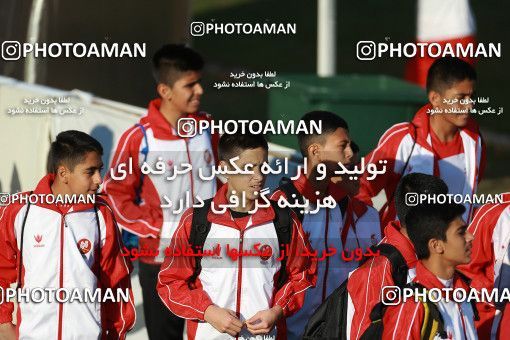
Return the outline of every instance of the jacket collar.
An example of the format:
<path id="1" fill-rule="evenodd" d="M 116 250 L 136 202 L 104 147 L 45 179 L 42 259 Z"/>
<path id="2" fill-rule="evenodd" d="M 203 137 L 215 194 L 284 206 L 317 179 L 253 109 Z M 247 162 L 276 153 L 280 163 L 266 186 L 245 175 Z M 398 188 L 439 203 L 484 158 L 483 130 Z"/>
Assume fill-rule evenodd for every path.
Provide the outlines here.
<path id="1" fill-rule="evenodd" d="M 61 204 L 56 204 L 58 203 L 49 204 L 44 200 L 38 200 L 35 205 L 63 214 L 70 212 L 82 211 L 92 209 L 95 205 L 91 203 Z M 48 174 L 41 179 L 32 194 L 43 195 L 49 195 L 53 194 L 51 187 L 55 179 L 55 174 Z M 97 194 L 96 199 L 97 201 Z"/>
<path id="2" fill-rule="evenodd" d="M 429 102 L 417 111 L 411 123 L 416 127 L 416 133 L 411 125 L 410 129 L 411 131 L 411 135 L 416 139 L 417 143 L 425 147 L 426 148 L 431 149 L 430 143 L 428 141 L 428 137 L 430 133 L 430 114 L 426 112 L 433 107 Z M 459 130 L 464 132 L 475 141 L 477 141 L 479 137 L 479 129 L 478 125 L 474 119 L 470 115 L 466 126 Z"/>
<path id="3" fill-rule="evenodd" d="M 273 220 L 275 217 L 275 213 L 271 205 L 266 208 L 259 207 L 254 214 L 250 215 L 251 219 L 251 225 L 253 226 L 263 224 Z M 236 224 L 228 208 L 225 214 L 215 214 L 210 210 L 207 216 L 208 221 L 218 224 L 232 227 L 238 229 L 242 228 Z M 221 204 L 229 204 L 227 197 L 228 188 L 228 184 L 224 184 L 218 191 L 211 202 L 215 205 L 218 209 Z M 260 204 L 264 203 L 262 199 L 259 199 Z"/>
<path id="4" fill-rule="evenodd" d="M 401 226 L 399 221 L 396 220 L 391 222 L 385 227 L 384 232 L 386 236 L 384 242 L 392 245 L 396 247 L 403 256 L 409 268 L 414 268 L 418 261 L 414 247 L 410 240 L 402 234 L 400 230 Z"/>
<path id="5" fill-rule="evenodd" d="M 177 133 L 176 127 L 172 127 L 168 121 L 164 117 L 160 110 L 162 100 L 160 97 L 149 102 L 148 112 L 146 116 L 141 119 L 141 124 L 149 123 L 154 135 L 155 139 L 168 140 L 175 140 L 186 139 L 181 137 Z M 188 114 L 182 117 L 185 118 L 192 118 L 198 121 L 210 118 L 204 113 L 200 112 L 198 113 Z"/>
<path id="6" fill-rule="evenodd" d="M 439 280 L 437 276 L 424 266 L 424 264 L 419 260 L 416 266 L 416 276 L 413 281 L 420 284 L 428 289 L 436 288 L 440 289 L 445 288 L 444 284 Z M 467 283 L 463 280 L 458 272 L 454 272 L 452 288 L 457 289 L 455 288 L 460 288 L 466 290 L 470 288 Z"/>

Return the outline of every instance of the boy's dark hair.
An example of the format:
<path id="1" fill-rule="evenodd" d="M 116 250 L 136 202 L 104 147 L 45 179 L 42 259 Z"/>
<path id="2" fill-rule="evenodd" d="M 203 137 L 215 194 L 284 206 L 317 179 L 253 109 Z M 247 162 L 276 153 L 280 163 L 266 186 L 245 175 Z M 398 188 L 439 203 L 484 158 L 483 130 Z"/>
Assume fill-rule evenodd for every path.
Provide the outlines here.
<path id="1" fill-rule="evenodd" d="M 230 159 L 240 155 L 244 151 L 248 149 L 255 149 L 261 147 L 268 152 L 268 145 L 266 140 L 263 135 L 256 135 L 248 133 L 243 134 L 239 133 L 235 134 L 223 134 L 219 140 L 218 151 L 219 160 L 227 161 Z"/>
<path id="2" fill-rule="evenodd" d="M 411 173 L 401 178 L 397 186 L 395 196 L 395 204 L 396 212 L 400 222 L 405 226 L 406 216 L 412 207 L 408 204 L 413 195 L 428 194 L 433 195 L 444 194 L 448 194 L 448 188 L 445 182 L 440 178 L 435 176 L 419 173 Z"/>
<path id="3" fill-rule="evenodd" d="M 322 134 L 307 134 L 302 131 L 298 134 L 298 141 L 301 153 L 302 153 L 303 157 L 307 157 L 307 152 L 308 148 L 311 144 L 316 143 L 324 144 L 327 135 L 333 133 L 339 128 L 343 128 L 348 131 L 348 125 L 346 121 L 337 115 L 331 112 L 327 111 L 313 111 L 305 114 L 300 120 L 305 122 L 306 126 L 310 126 L 310 121 L 322 122 Z"/>
<path id="4" fill-rule="evenodd" d="M 428 247 L 428 242 L 432 239 L 436 239 L 446 241 L 446 235 L 449 224 L 458 217 L 461 217 L 465 211 L 464 205 L 453 203 L 445 204 L 424 204 L 413 207 L 406 216 L 406 224 L 408 234 L 415 248 L 418 259 L 425 259 L 429 257 L 430 253 Z"/>
<path id="5" fill-rule="evenodd" d="M 467 62 L 455 57 L 443 57 L 434 61 L 428 71 L 426 84 L 427 94 L 431 91 L 442 93 L 454 85 L 454 83 L 460 82 L 466 79 L 476 81 L 477 76 L 474 68 Z"/>
<path id="6" fill-rule="evenodd" d="M 88 152 L 95 152 L 101 156 L 103 155 L 103 149 L 100 143 L 95 139 L 86 133 L 75 130 L 68 130 L 58 134 L 55 141 L 51 144 L 47 162 L 47 173 L 56 173 L 59 166 L 64 165 L 73 171 L 75 166 L 84 160 L 85 156 Z"/>
<path id="7" fill-rule="evenodd" d="M 153 75 L 157 84 L 162 83 L 171 86 L 177 81 L 183 72 L 192 71 L 201 71 L 204 64 L 202 57 L 198 53 L 182 44 L 168 44 L 161 47 L 153 56 Z"/>

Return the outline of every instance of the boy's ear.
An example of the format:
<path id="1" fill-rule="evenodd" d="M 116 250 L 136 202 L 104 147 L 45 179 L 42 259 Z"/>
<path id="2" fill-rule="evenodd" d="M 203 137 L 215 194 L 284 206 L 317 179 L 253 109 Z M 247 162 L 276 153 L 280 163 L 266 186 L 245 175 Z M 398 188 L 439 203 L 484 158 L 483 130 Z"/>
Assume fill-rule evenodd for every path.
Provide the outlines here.
<path id="1" fill-rule="evenodd" d="M 172 95 L 172 91 L 171 87 L 163 83 L 159 83 L 157 86 L 157 91 L 159 95 L 162 99 L 169 100 L 171 100 Z"/>
<path id="2" fill-rule="evenodd" d="M 308 156 L 313 158 L 318 156 L 320 151 L 320 145 L 317 143 L 312 143 L 308 148 Z"/>
<path id="3" fill-rule="evenodd" d="M 444 241 L 436 239 L 430 239 L 428 243 L 429 252 L 432 254 L 432 253 L 437 254 L 443 254 L 445 250 L 444 247 Z"/>
<path id="4" fill-rule="evenodd" d="M 441 104 L 441 94 L 433 90 L 431 90 L 428 94 L 428 98 L 433 107 L 439 107 Z"/>
<path id="5" fill-rule="evenodd" d="M 70 172 L 68 168 L 62 165 L 61 165 L 57 167 L 56 177 L 62 182 L 66 184 L 68 183 L 68 179 L 69 173 Z"/>

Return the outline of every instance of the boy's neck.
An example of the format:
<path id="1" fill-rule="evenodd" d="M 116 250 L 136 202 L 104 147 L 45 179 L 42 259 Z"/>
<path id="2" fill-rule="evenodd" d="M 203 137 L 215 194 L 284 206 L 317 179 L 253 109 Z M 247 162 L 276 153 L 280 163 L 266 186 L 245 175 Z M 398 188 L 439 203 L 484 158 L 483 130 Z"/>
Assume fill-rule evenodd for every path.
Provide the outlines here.
<path id="1" fill-rule="evenodd" d="M 161 104 L 159 110 L 167 122 L 175 129 L 177 129 L 177 123 L 179 119 L 185 116 L 186 115 L 175 110 L 174 110 L 168 102 L 162 99 Z"/>
<path id="2" fill-rule="evenodd" d="M 329 183 L 331 179 L 327 174 L 324 179 L 320 180 L 317 180 L 317 176 L 322 175 L 317 172 L 317 164 L 311 164 L 311 162 L 308 162 L 307 167 L 308 169 L 312 169 L 311 171 L 307 172 L 306 177 L 312 188 L 314 192 L 317 191 L 320 193 L 317 197 L 317 199 L 319 199 L 327 195 L 327 190 Z"/>
<path id="3" fill-rule="evenodd" d="M 445 280 L 449 280 L 453 278 L 455 271 L 455 266 L 448 264 L 443 262 L 441 258 L 435 257 L 432 255 L 427 259 L 422 260 L 423 265 L 430 271 L 439 278 Z"/>
<path id="4" fill-rule="evenodd" d="M 50 187 L 52 194 L 56 196 L 59 195 L 63 196 L 64 195 L 70 195 L 72 194 L 68 189 L 66 185 L 57 180 L 55 180 L 51 185 Z"/>
<path id="5" fill-rule="evenodd" d="M 237 196 L 239 200 L 239 205 L 234 207 L 228 207 L 232 210 L 236 212 L 240 212 L 243 213 L 248 212 L 253 209 L 255 204 L 255 200 L 251 200 L 247 198 L 245 198 L 245 204 L 243 207 L 243 200 L 242 195 L 240 192 L 239 194 L 235 194 L 235 196 Z M 231 190 L 228 190 L 227 195 L 227 199 L 230 203 L 230 199 L 232 195 L 234 195 Z"/>
<path id="6" fill-rule="evenodd" d="M 459 129 L 458 127 L 444 119 L 438 115 L 433 115 L 429 117 L 430 127 L 435 134 L 441 142 L 445 143 L 453 140 L 455 136 Z"/>

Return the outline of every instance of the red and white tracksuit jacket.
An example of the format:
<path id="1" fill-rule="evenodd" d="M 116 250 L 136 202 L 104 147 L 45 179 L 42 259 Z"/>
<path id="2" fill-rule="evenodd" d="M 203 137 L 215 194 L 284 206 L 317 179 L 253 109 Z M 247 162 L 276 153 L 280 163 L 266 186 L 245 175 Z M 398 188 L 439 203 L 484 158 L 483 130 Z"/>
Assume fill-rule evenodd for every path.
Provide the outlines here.
<path id="1" fill-rule="evenodd" d="M 350 199 L 344 217 L 338 204 L 334 209 L 322 208 L 315 214 L 305 214 L 302 224 L 305 232 L 314 250 L 318 252 L 319 257 L 331 247 L 336 249 L 336 254 L 318 261 L 318 278 L 316 287 L 306 294 L 304 306 L 293 316 L 287 320 L 287 328 L 289 339 L 297 339 L 301 336 L 308 321 L 312 314 L 322 303 L 347 277 L 349 272 L 359 265 L 357 261 L 344 261 L 341 254 L 343 250 L 352 251 L 357 248 L 362 248 L 364 253 L 371 246 L 378 243 L 380 239 L 380 224 L 377 211 L 371 207 L 367 207 L 360 202 Z M 311 187 L 305 175 L 301 174 L 293 183 L 300 194 L 310 201 L 310 209 L 316 209 L 317 196 Z M 339 201 L 346 195 L 335 184 L 330 183 L 327 193 Z M 277 201 L 279 197 L 286 195 L 278 189 L 270 198 Z"/>
<path id="2" fill-rule="evenodd" d="M 384 286 L 391 286 L 395 285 L 391 272 L 392 271 L 391 262 L 384 256 L 379 256 L 367 261 L 361 266 L 353 271 L 349 276 L 347 287 L 349 299 L 348 301 L 347 334 L 348 339 L 359 339 L 363 334 L 371 323 L 370 314 L 374 306 L 382 300 L 381 292 Z M 400 232 L 400 225 L 399 221 L 393 221 L 385 227 L 384 232 L 385 236 L 381 242 L 393 245 L 403 256 L 409 269 L 408 274 L 408 283 L 416 276 L 415 270 L 417 259 L 414 247 L 409 239 Z"/>
<path id="3" fill-rule="evenodd" d="M 311 249 L 298 219 L 293 215 L 292 219 L 293 226 L 289 257 L 287 257 L 286 268 L 289 280 L 276 292 L 275 285 L 281 264 L 278 258 L 280 256 L 277 236 L 273 222 L 275 215 L 273 208 L 259 208 L 253 215 L 234 220 L 229 212 L 220 216 L 209 211 L 208 220 L 212 223 L 211 228 L 204 245 L 205 250 L 212 249 L 219 243 L 221 247 L 221 257 L 203 257 L 201 261 L 202 269 L 196 281 L 196 289 L 190 290 L 186 281 L 194 272 L 194 258 L 183 256 L 170 256 L 166 258 L 159 275 L 157 289 L 162 301 L 175 315 L 187 319 L 187 332 L 189 339 L 231 339 L 230 335 L 220 333 L 204 320 L 205 309 L 212 304 L 235 311 L 242 322 L 259 312 L 277 305 L 282 307 L 285 317 L 292 315 L 302 307 L 306 290 L 316 284 L 316 258 L 292 255 Z M 171 252 L 187 245 L 190 234 L 193 210 L 189 208 L 183 216 L 169 248 Z M 228 245 L 239 250 L 252 249 L 255 243 L 262 243 L 261 247 L 268 244 L 273 251 L 269 259 L 257 257 L 240 257 L 235 263 L 224 251 Z M 227 202 L 227 185 L 223 185 L 212 200 L 216 207 Z M 268 335 L 271 340 L 277 335 L 279 339 L 285 339 L 285 321 L 281 320 L 277 327 Z M 238 338 L 243 339 L 255 338 L 244 327 Z"/>
<path id="4" fill-rule="evenodd" d="M 17 330 L 19 339 L 125 339 L 126 332 L 133 327 L 135 320 L 135 310 L 130 280 L 131 263 L 122 256 L 120 234 L 112 213 L 105 201 L 97 197 L 96 202 L 100 224 L 100 236 L 98 229 L 93 204 L 77 204 L 66 207 L 41 203 L 31 204 L 26 220 L 23 238 L 23 250 L 21 276 L 18 278 L 22 224 L 27 210 L 27 204 L 15 203 L 4 208 L 0 213 L 0 286 L 5 289 L 18 279 L 21 284 L 21 288 L 31 289 L 40 288 L 78 290 L 83 295 L 83 290 L 90 290 L 111 288 L 116 296 L 117 289 L 129 289 L 129 302 L 89 302 L 71 301 L 62 303 L 45 301 L 41 303 L 27 303 L 21 300 L 17 310 Z M 51 185 L 54 175 L 47 175 L 38 184 L 33 194 L 51 194 Z M 0 323 L 12 322 L 13 302 L 0 304 Z M 84 241 L 89 247 L 81 247 Z"/>
<path id="5" fill-rule="evenodd" d="M 180 198 L 186 203 L 186 195 L 190 195 L 191 204 L 197 195 L 204 200 L 213 196 L 216 191 L 216 180 L 204 181 L 199 178 L 200 167 L 206 176 L 211 174 L 212 168 L 215 164 L 218 136 L 205 133 L 196 135 L 191 138 L 181 138 L 170 125 L 159 110 L 161 99 L 155 99 L 149 103 L 148 114 L 140 119 L 140 123 L 146 130 L 148 148 L 147 163 L 154 168 L 156 163 L 162 160 L 165 164 L 166 170 L 164 174 L 149 174 L 144 177 L 141 193 L 142 202 L 139 206 L 134 203 L 135 193 L 141 181 L 141 168 L 143 161 L 142 149 L 147 146 L 141 127 L 134 126 L 127 130 L 121 137 L 110 166 L 115 171 L 121 163 L 129 164 L 129 158 L 132 158 L 133 170 L 122 180 L 114 180 L 108 171 L 103 186 L 103 191 L 108 194 L 110 200 L 118 222 L 121 227 L 140 237 L 139 243 L 140 247 L 152 250 L 160 249 L 160 257 L 139 257 L 142 262 L 154 264 L 160 264 L 163 260 L 163 251 L 168 245 L 173 234 L 186 207 L 178 215 L 172 212 L 178 208 Z M 191 164 L 193 171 L 177 176 L 172 182 L 166 179 L 173 174 L 173 166 L 180 170 L 183 163 Z M 197 113 L 186 117 L 197 121 L 211 119 L 204 113 Z M 174 203 L 172 209 L 162 209 L 160 204 L 165 203 L 164 195 Z"/>
<path id="6" fill-rule="evenodd" d="M 485 165 L 485 145 L 482 140 L 477 123 L 470 117 L 467 126 L 459 130 L 462 153 L 443 158 L 439 158 L 437 151 L 432 147 L 432 139 L 427 109 L 432 107 L 428 103 L 417 112 L 411 123 L 407 122 L 396 124 L 384 133 L 380 139 L 376 148 L 365 157 L 366 163 L 373 163 L 379 166 L 379 160 L 387 160 L 386 173 L 382 176 L 378 176 L 372 180 L 366 180 L 369 174 L 365 173 L 362 177 L 360 183 L 360 192 L 357 197 L 366 203 L 372 205 L 372 198 L 384 189 L 387 199 L 392 201 L 387 203 L 380 209 L 381 222 L 383 226 L 396 219 L 396 213 L 394 201 L 396 187 L 401 177 L 410 173 L 422 173 L 437 176 L 444 180 L 448 186 L 450 194 L 456 194 L 471 195 L 476 193 L 478 184 L 482 178 Z M 466 212 L 463 216 L 464 220 L 469 223 L 473 210 L 473 205 L 466 203 Z M 459 177 L 465 178 L 464 182 L 459 186 Z M 403 174 L 404 166 L 409 158 L 409 163 Z M 456 187 L 463 187 L 463 189 L 451 190 Z M 414 141 L 416 142 L 411 155 Z"/>
<path id="7" fill-rule="evenodd" d="M 474 218 L 468 229 L 474 236 L 471 260 L 469 264 L 458 268 L 472 279 L 471 287 L 478 289 L 486 288 L 489 292 L 494 288 L 498 288 L 501 292 L 502 288 L 510 289 L 510 193 L 504 193 L 503 198 L 504 202 L 500 204 L 487 204 L 478 209 Z M 496 305 L 492 303 L 479 303 L 478 308 L 480 315 L 480 320 L 477 324 L 477 328 L 480 339 L 496 339 L 498 331 L 501 326 L 502 315 L 506 305 Z"/>
<path id="8" fill-rule="evenodd" d="M 382 339 L 387 340 L 404 339 L 417 340 L 421 339 L 421 331 L 424 320 L 424 306 L 422 302 L 415 302 L 414 296 L 402 302 L 398 305 L 388 306 L 383 317 L 383 323 L 384 329 Z M 477 336 L 474 321 L 474 312 L 471 304 L 468 300 L 461 303 L 456 303 L 452 298 L 447 301 L 444 297 L 436 303 L 444 322 L 447 339 L 464 340 L 477 339 Z M 419 261 L 416 267 L 416 276 L 413 281 L 419 283 L 427 289 L 441 289 L 445 287 L 441 281 Z M 458 275 L 454 275 L 451 289 L 462 289 L 468 292 L 470 288 Z"/>
<path id="9" fill-rule="evenodd" d="M 452 48 L 455 54 L 457 44 L 461 44 L 465 50 L 469 44 L 474 44 L 476 31 L 475 22 L 469 2 L 469 0 L 451 0 L 447 1 L 437 0 L 419 0 L 417 4 L 417 43 L 435 43 L 440 45 L 444 49 L 447 43 L 451 44 Z M 435 59 L 427 55 L 422 56 L 420 55 L 411 59 L 407 65 L 406 70 L 405 78 L 410 81 L 425 87 L 428 70 Z M 464 60 L 472 64 L 477 60 L 469 57 L 465 58 L 459 55 Z M 472 49 L 476 51 L 476 44 Z"/>

